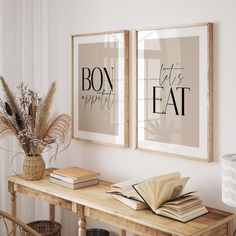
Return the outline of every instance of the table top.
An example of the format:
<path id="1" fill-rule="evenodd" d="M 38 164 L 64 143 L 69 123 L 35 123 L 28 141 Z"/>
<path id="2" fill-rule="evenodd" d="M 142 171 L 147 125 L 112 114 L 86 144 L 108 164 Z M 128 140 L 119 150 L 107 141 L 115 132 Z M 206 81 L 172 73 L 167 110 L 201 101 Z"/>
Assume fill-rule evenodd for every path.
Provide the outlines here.
<path id="1" fill-rule="evenodd" d="M 111 195 L 105 192 L 110 188 L 110 182 L 102 181 L 97 185 L 92 186 L 75 190 L 69 189 L 49 182 L 48 178 L 44 176 L 44 179 L 36 181 L 28 181 L 16 176 L 11 176 L 7 179 L 16 186 L 14 188 L 15 192 L 20 192 L 20 186 L 26 187 L 32 190 L 41 192 L 41 194 L 48 194 L 53 196 L 59 198 L 91 208 L 125 219 L 129 220 L 138 224 L 146 226 L 164 232 L 176 235 L 195 235 L 203 233 L 207 230 L 212 229 L 235 218 L 234 214 L 215 209 L 209 208 L 208 207 L 209 213 L 195 219 L 187 223 L 183 223 L 153 214 L 150 210 L 135 211 L 125 205 L 114 199 Z M 30 195 L 30 191 L 28 191 L 27 195 Z"/>

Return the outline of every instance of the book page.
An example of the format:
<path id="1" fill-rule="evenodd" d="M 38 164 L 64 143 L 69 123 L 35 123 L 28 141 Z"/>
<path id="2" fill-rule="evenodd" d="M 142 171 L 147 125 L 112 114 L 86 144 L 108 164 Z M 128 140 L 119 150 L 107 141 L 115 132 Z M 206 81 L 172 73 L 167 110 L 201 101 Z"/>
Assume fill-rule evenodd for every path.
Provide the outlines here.
<path id="1" fill-rule="evenodd" d="M 191 208 L 184 211 L 179 212 L 172 209 L 168 209 L 167 207 L 161 207 L 156 210 L 156 214 L 160 214 L 162 211 L 162 213 L 166 212 L 164 213 L 168 213 L 170 214 L 169 217 L 176 216 L 185 218 L 192 215 L 197 212 L 202 211 L 207 212 L 206 208 L 205 207 L 201 205 L 196 205 L 198 206 L 195 206 Z"/>
<path id="2" fill-rule="evenodd" d="M 177 198 L 182 192 L 186 184 L 189 179 L 189 177 L 184 177 L 186 178 L 182 178 L 170 181 L 164 184 L 164 185 L 161 191 L 159 196 L 158 197 L 155 202 L 155 209 L 159 208 L 163 203 Z"/>
<path id="3" fill-rule="evenodd" d="M 130 198 L 143 202 L 143 200 L 137 193 L 133 188 L 132 185 L 135 184 L 139 183 L 144 179 L 131 179 L 133 180 L 129 180 L 118 183 L 111 185 L 111 190 L 107 191 L 107 193 L 118 194 L 123 196 L 126 197 Z"/>
<path id="4" fill-rule="evenodd" d="M 165 175 L 157 176 L 150 178 L 134 186 L 134 187 L 137 191 L 147 203 L 151 208 L 153 210 L 157 209 L 156 208 L 156 204 L 157 200 L 158 199 L 164 185 L 168 182 L 180 178 L 180 173 L 176 172 L 173 173 Z"/>
<path id="5" fill-rule="evenodd" d="M 132 180 L 128 180 L 114 184 L 112 184 L 112 187 L 119 188 L 123 189 L 124 191 L 128 191 L 128 192 L 132 190 L 133 191 L 132 185 L 137 184 L 143 181 L 143 179 L 130 179 Z"/>
<path id="6" fill-rule="evenodd" d="M 198 205 L 202 205 L 202 200 L 198 199 L 194 199 L 178 204 L 169 204 L 169 202 L 162 204 L 161 208 L 167 208 L 172 209 L 176 211 L 183 211 L 187 209 L 189 209 L 193 207 Z"/>
<path id="7" fill-rule="evenodd" d="M 165 206 L 165 204 L 174 205 L 178 205 L 182 204 L 186 202 L 193 201 L 197 199 L 199 199 L 199 197 L 195 195 L 189 195 L 183 194 L 185 195 L 181 195 L 175 199 L 164 203 Z"/>

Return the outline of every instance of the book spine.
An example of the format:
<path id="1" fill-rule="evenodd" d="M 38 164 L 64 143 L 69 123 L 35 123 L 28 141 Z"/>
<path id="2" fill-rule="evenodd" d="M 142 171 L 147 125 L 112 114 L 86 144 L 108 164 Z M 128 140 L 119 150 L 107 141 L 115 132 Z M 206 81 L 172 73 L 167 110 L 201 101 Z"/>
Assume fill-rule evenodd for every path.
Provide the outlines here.
<path id="1" fill-rule="evenodd" d="M 93 180 L 84 181 L 79 183 L 73 184 L 60 180 L 50 176 L 49 179 L 50 182 L 57 184 L 61 186 L 66 187 L 71 189 L 75 189 L 91 186 L 99 183 L 99 179 L 98 178 Z"/>
<path id="2" fill-rule="evenodd" d="M 65 176 L 58 175 L 53 173 L 50 173 L 50 176 L 57 179 L 67 182 L 73 184 L 74 183 L 74 179 L 65 177 Z"/>
<path id="3" fill-rule="evenodd" d="M 120 195 L 112 195 L 112 197 L 124 204 L 129 207 L 133 209 L 134 210 L 139 210 L 147 208 L 147 206 L 144 202 L 140 202 L 136 200 L 133 200 L 129 198 L 124 197 Z"/>
<path id="4" fill-rule="evenodd" d="M 73 178 L 63 176 L 55 174 L 56 173 L 51 173 L 50 176 L 57 179 L 73 184 L 80 183 L 86 181 L 97 179 L 98 179 L 98 176 L 93 177 L 89 178 L 85 178 L 77 179 L 77 180 Z"/>

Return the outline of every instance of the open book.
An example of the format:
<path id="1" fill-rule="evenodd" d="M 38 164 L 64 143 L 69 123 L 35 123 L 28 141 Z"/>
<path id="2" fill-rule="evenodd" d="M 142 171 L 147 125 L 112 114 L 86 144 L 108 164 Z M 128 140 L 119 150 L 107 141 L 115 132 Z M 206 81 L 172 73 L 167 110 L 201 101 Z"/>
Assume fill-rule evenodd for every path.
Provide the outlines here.
<path id="1" fill-rule="evenodd" d="M 145 202 L 144 201 L 134 189 L 132 186 L 136 184 L 141 182 L 143 180 L 139 179 L 134 179 L 136 180 L 129 180 L 114 184 L 111 185 L 111 190 L 108 190 L 107 193 L 114 194 L 114 195 L 118 195 L 131 199 L 136 200 L 141 202 Z"/>
<path id="2" fill-rule="evenodd" d="M 133 180 L 129 180 L 118 183 L 111 185 L 111 189 L 106 193 L 112 194 L 113 198 L 121 202 L 134 210 L 140 210 L 148 208 L 148 206 L 141 197 L 137 193 L 132 186 L 133 185 L 138 183 L 142 181 L 141 179 L 137 179 Z"/>
<path id="3" fill-rule="evenodd" d="M 181 178 L 180 173 L 176 172 L 170 174 L 159 176 L 153 177 L 133 185 L 133 187 L 142 199 L 144 200 L 154 213 L 168 217 L 182 222 L 186 222 L 192 219 L 204 214 L 208 212 L 205 206 L 202 205 L 202 201 L 196 196 L 191 193 L 181 195 L 186 184 L 190 177 Z"/>

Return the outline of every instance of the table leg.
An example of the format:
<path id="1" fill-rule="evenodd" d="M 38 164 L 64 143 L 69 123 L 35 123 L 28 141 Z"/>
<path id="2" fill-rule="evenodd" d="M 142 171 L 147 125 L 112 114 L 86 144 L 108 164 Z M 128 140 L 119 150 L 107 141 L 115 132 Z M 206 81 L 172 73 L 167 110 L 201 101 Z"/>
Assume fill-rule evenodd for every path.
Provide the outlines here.
<path id="1" fill-rule="evenodd" d="M 79 204 L 75 203 L 72 202 L 72 211 L 75 212 L 78 217 L 79 221 L 78 219 L 78 236 L 86 236 L 86 224 L 84 212 L 84 206 Z"/>
<path id="2" fill-rule="evenodd" d="M 231 236 L 235 236 L 236 234 L 236 232 L 235 234 L 236 230 L 235 232 L 233 232 L 233 220 L 229 221 L 227 225 L 228 227 L 228 235 Z"/>
<path id="3" fill-rule="evenodd" d="M 120 231 L 119 236 L 126 236 L 126 231 L 124 229 L 120 229 Z"/>
<path id="4" fill-rule="evenodd" d="M 79 226 L 78 232 L 78 236 L 86 236 L 86 224 L 85 217 L 81 217 L 83 218 L 79 218 L 78 226 Z"/>
<path id="5" fill-rule="evenodd" d="M 77 204 L 78 210 L 77 208 L 78 219 L 79 217 L 78 225 L 79 227 L 78 232 L 78 236 L 86 236 L 86 222 L 84 212 L 84 207 L 80 205 L 79 207 Z"/>
<path id="6" fill-rule="evenodd" d="M 55 205 L 51 204 L 49 204 L 49 217 L 50 221 L 55 221 Z"/>
<path id="7" fill-rule="evenodd" d="M 13 183 L 9 183 L 8 187 L 8 191 L 10 192 L 9 210 L 11 215 L 15 217 L 16 217 L 16 192 L 14 190 L 14 185 Z M 13 221 L 11 225 L 12 232 L 12 236 L 16 236 L 16 225 Z"/>

